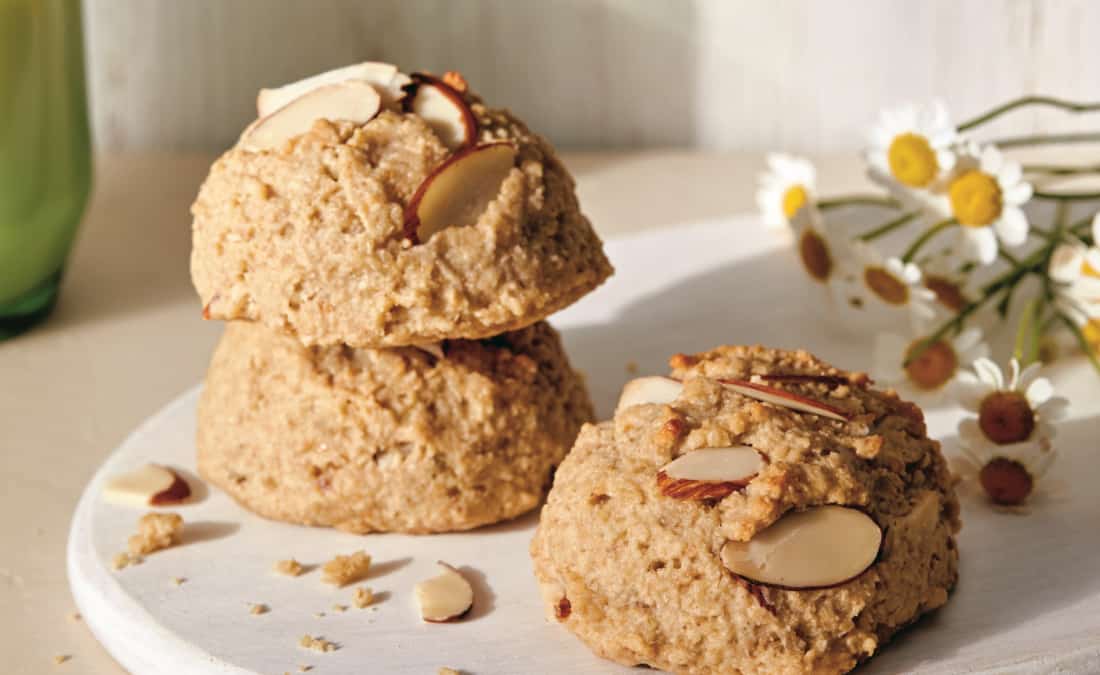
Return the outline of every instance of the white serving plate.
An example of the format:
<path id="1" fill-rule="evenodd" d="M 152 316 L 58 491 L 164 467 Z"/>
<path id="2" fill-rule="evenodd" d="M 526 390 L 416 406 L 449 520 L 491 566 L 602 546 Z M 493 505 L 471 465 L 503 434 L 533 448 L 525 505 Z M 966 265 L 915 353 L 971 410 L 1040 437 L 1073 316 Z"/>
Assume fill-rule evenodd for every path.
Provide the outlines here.
<path id="1" fill-rule="evenodd" d="M 73 518 L 67 564 L 74 597 L 90 628 L 118 661 L 132 672 L 194 675 L 297 672 L 299 664 L 313 665 L 313 674 L 432 673 L 446 665 L 472 673 L 625 673 L 633 671 L 596 658 L 565 629 L 545 621 L 527 552 L 537 514 L 470 533 L 429 536 L 377 535 L 357 536 L 266 521 L 241 509 L 216 489 L 178 510 L 188 523 L 185 545 L 149 556 L 143 565 L 114 573 L 109 561 L 123 546 L 141 512 L 105 503 L 98 497 L 105 477 L 155 460 L 194 473 L 195 387 L 144 423 L 110 456 L 87 487 Z M 1052 471 L 1053 491 L 1025 516 L 995 512 L 975 498 L 964 499 L 960 584 L 948 606 L 903 633 L 859 673 L 1100 673 L 1100 382 L 1080 359 L 1054 368 L 1056 387 L 1075 401 L 1057 442 L 1063 455 Z M 870 338 L 843 332 L 821 321 L 823 302 L 803 281 L 782 235 L 765 232 L 751 216 L 661 230 L 610 242 L 607 249 L 618 273 L 606 286 L 554 318 L 575 365 L 586 373 L 600 415 L 609 414 L 632 361 L 644 372 L 663 373 L 670 354 L 702 350 L 723 343 L 763 343 L 784 347 L 805 347 L 845 368 L 868 369 Z M 317 569 L 295 580 L 270 573 L 273 561 L 292 556 L 308 564 L 362 548 L 374 555 L 376 571 L 366 583 L 382 596 L 375 610 L 330 611 L 333 603 L 350 604 L 350 589 L 338 590 L 321 583 Z M 433 574 L 437 558 L 465 568 L 476 585 L 476 610 L 462 623 L 426 626 L 418 620 L 412 600 L 413 584 Z M 952 454 L 958 411 L 934 402 L 926 406 L 930 430 Z M 339 642 L 340 650 L 322 655 L 296 646 L 304 632 Z M 247 610 L 253 601 L 270 605 L 270 613 L 253 617 Z M 171 577 L 188 579 L 177 588 Z"/>

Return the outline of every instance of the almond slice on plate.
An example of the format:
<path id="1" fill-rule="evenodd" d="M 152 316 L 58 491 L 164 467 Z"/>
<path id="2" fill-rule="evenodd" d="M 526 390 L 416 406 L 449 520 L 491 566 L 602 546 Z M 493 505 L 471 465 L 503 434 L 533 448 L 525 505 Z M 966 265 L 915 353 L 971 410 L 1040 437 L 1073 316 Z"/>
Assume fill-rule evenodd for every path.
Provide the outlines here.
<path id="1" fill-rule="evenodd" d="M 256 121 L 243 132 L 239 144 L 247 150 L 259 151 L 280 146 L 289 139 L 307 132 L 318 119 L 349 121 L 358 124 L 365 124 L 379 112 L 381 99 L 377 91 L 368 83 L 357 79 L 349 81 L 326 85 L 313 89 Z"/>
<path id="2" fill-rule="evenodd" d="M 732 572 L 755 583 L 794 589 L 821 588 L 842 584 L 857 577 L 875 563 L 882 543 L 882 530 L 869 516 L 857 509 L 833 505 L 826 505 L 789 513 L 746 542 L 728 541 L 721 550 L 722 563 Z"/>
<path id="3" fill-rule="evenodd" d="M 473 113 L 460 92 L 442 79 L 423 73 L 414 73 L 411 77 L 411 82 L 404 87 L 405 95 L 402 101 L 403 111 L 415 114 L 425 120 L 448 148 L 454 150 L 471 145 L 477 138 L 478 125 Z"/>
<path id="4" fill-rule="evenodd" d="M 459 151 L 434 170 L 421 184 L 407 206 L 404 215 L 405 235 L 415 242 L 424 243 L 436 233 L 448 227 L 461 227 L 475 224 L 490 203 L 499 195 L 502 183 L 514 167 L 517 154 L 514 146 L 503 142 L 482 145 Z"/>
<path id="5" fill-rule="evenodd" d="M 668 377 L 660 376 L 645 376 L 627 382 L 622 391 L 616 409 L 616 413 L 632 406 L 646 404 L 665 404 L 670 403 L 678 398 L 683 388 L 682 382 Z"/>
<path id="6" fill-rule="evenodd" d="M 416 585 L 414 591 L 422 619 L 427 622 L 440 623 L 457 620 L 470 611 L 474 600 L 472 587 L 459 571 L 444 562 L 438 561 L 441 574 Z"/>
<path id="7" fill-rule="evenodd" d="M 764 458 L 753 448 L 746 446 L 704 448 L 686 453 L 661 468 L 657 475 L 658 488 L 663 495 L 678 499 L 693 500 L 709 500 L 720 499 L 746 486 L 764 465 Z"/>
<path id="8" fill-rule="evenodd" d="M 849 420 L 848 413 L 834 406 L 781 389 L 743 380 L 731 379 L 719 379 L 721 383 L 742 395 L 760 401 L 802 412 L 815 414 L 839 421 L 845 422 Z"/>
<path id="9" fill-rule="evenodd" d="M 390 108 L 394 107 L 403 94 L 402 87 L 411 81 L 408 76 L 399 72 L 395 65 L 378 62 L 365 62 L 339 68 L 322 73 L 280 87 L 261 89 L 257 97 L 257 117 L 264 117 L 315 89 L 328 85 L 354 80 L 364 81 L 372 85 L 380 95 L 383 107 Z"/>
<path id="10" fill-rule="evenodd" d="M 833 386 L 837 386 L 850 383 L 848 376 L 838 375 L 810 374 L 790 374 L 774 373 L 760 376 L 760 379 L 767 381 L 774 382 L 809 383 L 818 383 Z"/>
<path id="11" fill-rule="evenodd" d="M 189 484 L 172 469 L 156 464 L 148 464 L 133 471 L 112 477 L 105 482 L 103 489 L 103 496 L 106 501 L 122 505 L 144 508 L 151 506 L 162 506 L 182 503 L 192 495 Z"/>

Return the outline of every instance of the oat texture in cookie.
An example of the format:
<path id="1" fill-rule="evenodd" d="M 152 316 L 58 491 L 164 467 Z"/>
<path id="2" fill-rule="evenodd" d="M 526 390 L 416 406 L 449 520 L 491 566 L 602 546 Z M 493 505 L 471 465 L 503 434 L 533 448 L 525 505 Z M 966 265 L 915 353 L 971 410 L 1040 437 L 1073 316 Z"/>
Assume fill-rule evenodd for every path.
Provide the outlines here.
<path id="1" fill-rule="evenodd" d="M 593 410 L 581 377 L 571 369 L 558 335 L 546 322 L 484 340 L 447 340 L 442 343 L 443 358 L 414 347 L 376 350 L 342 347 L 306 348 L 291 337 L 255 323 L 230 322 L 211 363 L 198 409 L 198 472 L 246 507 L 268 518 L 363 533 L 372 531 L 433 532 L 463 530 L 511 518 L 535 508 L 547 490 L 553 469 L 567 452 L 582 424 L 593 419 Z"/>
<path id="2" fill-rule="evenodd" d="M 485 338 L 535 323 L 592 291 L 613 272 L 597 235 L 580 209 L 573 179 L 550 145 L 507 110 L 488 106 L 456 78 L 414 77 L 403 107 L 384 104 L 375 115 L 347 111 L 338 98 L 317 97 L 318 88 L 292 87 L 283 90 L 310 96 L 310 105 L 293 108 L 313 117 L 292 120 L 294 133 L 273 143 L 249 143 L 250 133 L 214 163 L 193 205 L 191 274 L 208 319 L 250 319 L 293 335 L 305 345 L 409 346 L 451 338 Z M 338 82 L 326 91 L 349 93 Z M 289 114 L 276 110 L 266 118 Z"/>
<path id="3" fill-rule="evenodd" d="M 902 628 L 947 601 L 958 575 L 959 507 L 939 444 L 928 438 L 921 409 L 890 392 L 875 390 L 866 375 L 839 370 L 804 352 L 727 345 L 705 353 L 672 357 L 669 378 L 682 385 L 676 396 L 638 397 L 618 410 L 613 419 L 583 428 L 573 449 L 558 470 L 530 550 L 548 618 L 574 633 L 598 655 L 628 665 L 643 664 L 677 673 L 846 673 L 875 653 Z"/>

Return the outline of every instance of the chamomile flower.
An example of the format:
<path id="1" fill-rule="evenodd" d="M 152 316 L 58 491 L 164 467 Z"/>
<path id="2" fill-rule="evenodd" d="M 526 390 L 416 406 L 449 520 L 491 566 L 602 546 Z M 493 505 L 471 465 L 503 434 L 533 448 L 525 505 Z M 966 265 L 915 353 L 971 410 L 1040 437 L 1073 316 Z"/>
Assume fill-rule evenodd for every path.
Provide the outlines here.
<path id="1" fill-rule="evenodd" d="M 1031 198 L 1033 191 L 1032 185 L 1023 180 L 1022 167 L 1018 162 L 1009 160 L 994 146 L 980 147 L 971 143 L 959 160 L 955 171 L 946 186 L 946 194 L 941 201 L 941 212 L 959 223 L 959 246 L 965 256 L 984 265 L 992 263 L 997 257 L 999 240 L 1005 247 L 1015 247 L 1024 243 L 1028 237 L 1029 225 L 1027 217 L 1021 207 Z"/>
<path id="2" fill-rule="evenodd" d="M 1044 478 L 1057 456 L 1056 449 L 1048 442 L 1039 444 L 1025 443 L 998 446 L 994 452 L 975 451 L 964 448 L 962 457 L 955 457 L 951 463 L 952 472 L 958 477 L 960 491 L 977 492 L 986 496 L 998 510 L 1021 514 L 1028 513 L 1027 503 L 1058 497 L 1059 491 L 1048 478 L 1041 487 L 1038 482 Z"/>
<path id="3" fill-rule="evenodd" d="M 840 278 L 848 275 L 852 265 L 852 255 L 849 243 L 836 226 L 828 224 L 819 218 L 812 211 L 804 210 L 794 215 L 791 224 L 794 232 L 798 257 L 804 271 L 811 280 L 830 288 Z"/>
<path id="4" fill-rule="evenodd" d="M 956 159 L 953 149 L 957 139 L 957 132 L 942 102 L 937 101 L 927 106 L 910 105 L 884 110 L 870 136 L 870 146 L 866 153 L 870 178 L 888 189 L 901 200 L 920 206 L 924 205 L 923 193 L 933 189 L 954 166 Z"/>
<path id="5" fill-rule="evenodd" d="M 933 318 L 932 304 L 935 300 L 935 293 L 924 286 L 922 273 L 919 267 L 911 262 L 907 263 L 896 257 L 885 258 L 877 249 L 865 242 L 856 247 L 859 264 L 858 276 L 861 287 L 861 294 L 873 302 L 868 305 L 895 318 L 906 312 L 916 324 Z"/>
<path id="6" fill-rule="evenodd" d="M 804 210 L 816 211 L 816 172 L 812 164 L 806 159 L 785 154 L 775 153 L 767 157 L 768 170 L 760 175 L 757 196 L 757 202 L 765 223 L 769 227 L 774 229 L 789 226 L 797 214 Z"/>
<path id="7" fill-rule="evenodd" d="M 921 336 L 914 339 L 891 333 L 882 333 L 876 336 L 872 358 L 872 375 L 876 380 L 889 384 L 904 384 L 916 391 L 929 394 L 943 393 L 948 385 L 953 382 L 963 366 L 989 354 L 988 346 L 984 343 L 981 329 L 969 328 L 953 337 L 943 337 L 922 349 L 926 336 Z M 904 364 L 914 355 L 910 363 Z"/>
<path id="8" fill-rule="evenodd" d="M 1059 245 L 1052 255 L 1048 272 L 1052 280 L 1058 284 L 1056 295 L 1056 304 L 1060 309 L 1079 323 L 1085 323 L 1090 319 L 1100 318 L 1100 246 L 1096 245 L 1089 247 L 1080 241 Z M 1093 219 L 1093 240 L 1100 243 L 1100 212 Z"/>
<path id="9" fill-rule="evenodd" d="M 1055 433 L 1051 423 L 1065 417 L 1067 399 L 1055 396 L 1050 380 L 1038 376 L 1041 365 L 1036 362 L 1021 371 L 1018 360 L 1012 359 L 1007 379 L 995 362 L 983 357 L 972 364 L 973 372 L 966 370 L 960 372 L 954 385 L 954 392 L 963 408 L 978 415 L 961 421 L 958 428 L 963 447 L 976 452 L 992 452 L 998 446 L 1028 443 L 1048 443 Z"/>
<path id="10" fill-rule="evenodd" d="M 972 285 L 972 275 L 964 271 L 956 258 L 949 249 L 945 249 L 921 261 L 924 286 L 933 293 L 937 308 L 955 314 L 977 298 Z"/>

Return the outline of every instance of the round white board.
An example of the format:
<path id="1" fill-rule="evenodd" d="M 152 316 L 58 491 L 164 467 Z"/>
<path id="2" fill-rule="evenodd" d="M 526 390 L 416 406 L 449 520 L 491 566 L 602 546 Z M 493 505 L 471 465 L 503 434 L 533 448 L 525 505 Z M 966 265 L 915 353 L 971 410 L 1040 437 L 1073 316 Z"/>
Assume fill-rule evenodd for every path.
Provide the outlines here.
<path id="1" fill-rule="evenodd" d="M 115 573 L 109 562 L 124 546 L 142 512 L 102 502 L 99 494 L 104 478 L 153 461 L 193 473 L 196 389 L 189 391 L 137 429 L 104 463 L 79 502 L 70 534 L 68 567 L 74 597 L 90 628 L 121 664 L 136 674 L 292 673 L 307 663 L 315 674 L 432 673 L 444 665 L 472 673 L 635 673 L 597 658 L 564 629 L 545 620 L 527 552 L 538 514 L 471 533 L 429 536 L 373 535 L 363 537 L 266 521 L 243 510 L 216 489 L 177 509 L 187 521 L 184 545 L 148 556 L 144 564 Z M 1007 672 L 1100 672 L 1100 447 L 1100 382 L 1079 360 L 1054 369 L 1055 385 L 1075 401 L 1058 439 L 1061 457 L 1048 484 L 1056 489 L 1024 516 L 996 513 L 977 500 L 964 500 L 961 581 L 948 606 L 900 635 L 860 673 Z M 670 354 L 702 350 L 723 343 L 763 343 L 785 347 L 805 347 L 845 368 L 868 369 L 870 338 L 832 332 L 813 320 L 823 311 L 820 296 L 810 293 L 780 236 L 762 231 L 753 217 L 657 231 L 608 243 L 608 251 L 618 273 L 607 285 L 555 318 L 575 366 L 586 372 L 600 415 L 610 413 L 631 361 L 644 373 L 664 373 Z M 436 559 L 461 567 L 476 587 L 475 609 L 464 622 L 442 625 L 420 623 L 411 597 L 414 584 L 434 574 Z M 296 579 L 270 573 L 275 560 L 291 557 L 312 565 L 360 548 L 369 551 L 376 563 L 367 584 L 380 596 L 375 609 L 332 611 L 333 604 L 351 605 L 351 590 L 321 584 L 317 568 Z M 930 431 L 953 453 L 957 410 L 926 404 Z M 306 633 L 339 643 L 338 651 L 321 654 L 299 648 L 298 639 Z M 266 603 L 271 611 L 255 617 L 249 613 L 250 603 Z"/>

